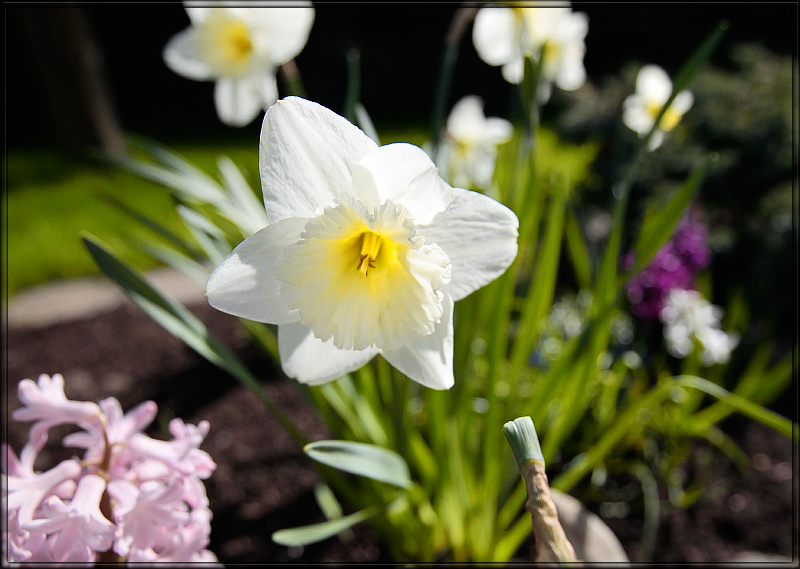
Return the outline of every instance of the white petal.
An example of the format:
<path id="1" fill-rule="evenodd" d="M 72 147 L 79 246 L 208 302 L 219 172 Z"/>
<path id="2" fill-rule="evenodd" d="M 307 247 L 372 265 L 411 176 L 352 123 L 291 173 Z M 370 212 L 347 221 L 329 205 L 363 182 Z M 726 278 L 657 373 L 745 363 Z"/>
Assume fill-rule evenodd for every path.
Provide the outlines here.
<path id="1" fill-rule="evenodd" d="M 622 122 L 629 128 L 640 135 L 644 135 L 653 127 L 654 119 L 647 110 L 643 99 L 640 95 L 634 94 L 628 96 L 623 103 L 623 107 Z"/>
<path id="2" fill-rule="evenodd" d="M 446 127 L 449 134 L 459 141 L 467 143 L 474 141 L 480 140 L 484 129 L 485 117 L 483 109 L 484 105 L 481 98 L 473 95 L 468 95 L 459 100 L 454 106 L 449 115 L 447 120 Z"/>
<path id="3" fill-rule="evenodd" d="M 196 26 L 203 23 L 207 16 L 210 2 L 194 2 L 188 1 L 183 4 L 193 26 Z"/>
<path id="4" fill-rule="evenodd" d="M 288 218 L 263 228 L 240 243 L 214 272 L 210 275 L 206 287 L 206 293 L 210 305 L 224 312 L 252 320 L 276 324 L 283 324 L 300 320 L 297 311 L 290 311 L 280 295 L 280 282 L 275 279 L 274 273 L 275 267 L 284 262 L 283 251 L 286 246 L 299 240 L 299 236 L 308 220 L 304 218 Z"/>
<path id="5" fill-rule="evenodd" d="M 513 135 L 513 126 L 508 120 L 496 117 L 491 117 L 486 120 L 484 133 L 483 137 L 485 141 L 494 144 L 500 144 L 511 139 Z"/>
<path id="6" fill-rule="evenodd" d="M 377 348 L 372 347 L 364 350 L 336 349 L 331 339 L 324 342 L 313 335 L 310 327 L 297 323 L 278 326 L 278 345 L 281 363 L 284 373 L 304 384 L 316 385 L 328 382 L 363 366 L 379 353 Z"/>
<path id="7" fill-rule="evenodd" d="M 685 114 L 693 105 L 694 98 L 692 92 L 687 90 L 683 90 L 677 94 L 671 105 L 671 109 L 681 115 Z"/>
<path id="8" fill-rule="evenodd" d="M 473 27 L 473 43 L 480 58 L 486 63 L 494 66 L 506 64 L 519 54 L 519 48 L 516 42 L 517 38 L 516 30 L 518 25 L 513 9 L 506 7 L 491 6 L 480 9 L 476 14 Z"/>
<path id="9" fill-rule="evenodd" d="M 220 118 L 225 124 L 238 127 L 246 125 L 253 121 L 263 108 L 263 96 L 260 92 L 264 85 L 259 81 L 255 81 L 249 78 L 242 79 L 220 78 L 215 85 L 214 98 L 217 111 Z"/>
<path id="10" fill-rule="evenodd" d="M 297 2 L 297 6 L 289 7 L 282 1 L 279 5 L 261 9 L 251 8 L 249 21 L 253 27 L 253 34 L 263 41 L 273 64 L 280 65 L 297 56 L 305 46 L 315 17 L 315 12 L 310 2 Z"/>
<path id="11" fill-rule="evenodd" d="M 212 69 L 206 62 L 201 59 L 196 29 L 188 28 L 170 38 L 163 51 L 163 58 L 167 66 L 174 72 L 185 77 L 196 80 L 206 80 L 212 77 Z"/>
<path id="12" fill-rule="evenodd" d="M 453 299 L 445 293 L 443 303 L 444 311 L 440 321 L 431 335 L 413 339 L 401 348 L 383 354 L 387 361 L 411 379 L 427 387 L 438 390 L 449 389 L 454 384 L 453 367 Z"/>
<path id="13" fill-rule="evenodd" d="M 568 91 L 574 91 L 581 87 L 586 82 L 586 72 L 583 63 L 582 55 L 580 58 L 572 58 L 562 61 L 556 78 L 556 82 L 559 88 Z"/>
<path id="14" fill-rule="evenodd" d="M 377 148 L 375 142 L 347 120 L 319 104 L 296 97 L 287 97 L 273 104 L 266 113 L 261 132 L 259 163 L 265 205 L 271 219 L 275 221 L 290 217 L 313 217 L 317 209 L 328 204 L 343 193 L 351 193 L 352 168 L 366 155 Z"/>
<path id="15" fill-rule="evenodd" d="M 520 54 L 514 57 L 506 64 L 501 69 L 501 74 L 506 81 L 513 84 L 520 84 L 523 78 L 524 72 L 524 57 Z"/>
<path id="16" fill-rule="evenodd" d="M 648 103 L 658 103 L 663 104 L 669 97 L 672 91 L 672 83 L 667 73 L 661 67 L 654 65 L 645 65 L 640 69 L 636 82 L 636 89 L 637 93 L 643 96 Z"/>
<path id="17" fill-rule="evenodd" d="M 383 146 L 366 155 L 353 169 L 353 187 L 360 189 L 359 193 L 369 193 L 378 197 L 378 203 L 373 205 L 366 202 L 369 208 L 389 200 L 405 207 L 414 218 L 415 224 L 429 224 L 437 214 L 444 211 L 455 197 L 451 187 L 441 179 L 435 166 L 428 155 L 419 147 L 405 143 L 396 143 Z"/>
<path id="18" fill-rule="evenodd" d="M 650 152 L 656 149 L 661 146 L 665 139 L 666 135 L 664 131 L 658 128 L 653 134 L 649 142 L 647 147 Z"/>
<path id="19" fill-rule="evenodd" d="M 518 219 L 512 211 L 498 202 L 478 192 L 455 188 L 457 196 L 447 211 L 436 217 L 430 226 L 418 228 L 418 234 L 424 236 L 426 243 L 437 243 L 450 258 L 452 268 L 451 281 L 444 289 L 457 301 L 500 276 L 513 261 L 517 253 Z"/>

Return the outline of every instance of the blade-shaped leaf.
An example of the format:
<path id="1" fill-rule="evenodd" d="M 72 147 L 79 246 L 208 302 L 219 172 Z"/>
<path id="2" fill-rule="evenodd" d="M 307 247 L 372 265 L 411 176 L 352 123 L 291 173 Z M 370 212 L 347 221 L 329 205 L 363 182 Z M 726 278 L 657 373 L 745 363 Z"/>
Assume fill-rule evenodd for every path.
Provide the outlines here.
<path id="1" fill-rule="evenodd" d="M 198 249 L 176 234 L 162 225 L 136 210 L 110 194 L 104 193 L 101 197 L 115 207 L 175 245 L 183 251 L 187 253 L 192 257 L 198 257 L 202 254 Z"/>
<path id="2" fill-rule="evenodd" d="M 168 266 L 173 268 L 182 272 L 204 287 L 210 274 L 211 270 L 189 257 L 181 253 L 167 247 L 155 244 L 141 243 L 139 249 Z"/>
<path id="3" fill-rule="evenodd" d="M 673 197 L 669 201 L 666 205 L 652 208 L 645 216 L 635 248 L 636 255 L 634 272 L 638 272 L 648 264 L 658 250 L 672 235 L 676 226 L 694 198 L 708 171 L 709 165 L 708 162 L 697 168 Z"/>
<path id="4" fill-rule="evenodd" d="M 264 405 L 300 445 L 306 444 L 308 439 L 275 404 L 256 379 L 238 357 L 209 333 L 202 322 L 182 305 L 166 297 L 146 281 L 143 276 L 113 255 L 97 238 L 88 234 L 82 234 L 82 241 L 97 265 L 104 273 L 121 286 L 127 296 L 157 322 L 212 363 L 229 373 L 256 394 Z"/>
<path id="5" fill-rule="evenodd" d="M 280 530 L 272 533 L 272 539 L 275 543 L 286 546 L 303 546 L 315 543 L 336 535 L 358 523 L 378 514 L 379 508 L 375 506 L 371 506 L 365 509 L 347 516 L 330 520 L 317 524 Z"/>
<path id="6" fill-rule="evenodd" d="M 394 485 L 405 489 L 411 485 L 410 473 L 406 462 L 399 454 L 384 448 L 364 443 L 336 440 L 326 440 L 313 442 L 305 446 L 304 450 L 312 459 L 337 469 Z"/>

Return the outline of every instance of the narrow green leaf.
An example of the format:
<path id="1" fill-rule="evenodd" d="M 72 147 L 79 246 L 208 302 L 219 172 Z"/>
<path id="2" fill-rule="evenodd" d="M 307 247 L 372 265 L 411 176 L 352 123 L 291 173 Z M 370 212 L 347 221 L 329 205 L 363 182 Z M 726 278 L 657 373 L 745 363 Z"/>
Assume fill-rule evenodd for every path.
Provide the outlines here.
<path id="1" fill-rule="evenodd" d="M 118 209 L 153 231 L 191 256 L 196 257 L 200 256 L 200 251 L 185 240 L 167 228 L 131 207 L 110 194 L 104 193 L 100 197 Z"/>
<path id="2" fill-rule="evenodd" d="M 166 265 L 182 272 L 204 287 L 211 271 L 193 259 L 184 254 L 167 247 L 154 244 L 143 243 L 138 246 L 142 251 Z"/>
<path id="3" fill-rule="evenodd" d="M 209 175 L 199 168 L 174 151 L 155 141 L 141 135 L 128 134 L 126 137 L 126 143 L 129 148 L 143 152 L 150 155 L 162 164 L 175 170 L 193 176 L 204 179 L 208 183 L 214 184 L 215 182 Z"/>
<path id="4" fill-rule="evenodd" d="M 657 116 L 652 128 L 646 137 L 641 140 L 641 148 L 646 148 L 655 131 L 659 128 L 660 123 L 666 111 L 670 106 L 678 93 L 685 89 L 702 66 L 710 57 L 718 45 L 728 27 L 728 23 L 725 21 L 719 23 L 676 74 L 671 95 L 665 102 Z"/>
<path id="5" fill-rule="evenodd" d="M 340 470 L 391 484 L 406 489 L 411 483 L 409 469 L 404 459 L 398 453 L 370 444 L 338 440 L 315 441 L 305 446 L 304 450 L 308 456 L 319 462 Z"/>
<path id="6" fill-rule="evenodd" d="M 320 482 L 314 485 L 314 492 L 315 498 L 323 513 L 328 520 L 332 519 L 341 518 L 343 515 L 343 511 L 338 501 L 329 486 L 323 482 Z"/>
<path id="7" fill-rule="evenodd" d="M 582 231 L 572 208 L 568 208 L 566 212 L 565 223 L 565 236 L 570 260 L 572 264 L 578 286 L 582 290 L 591 290 L 591 276 L 592 272 L 590 256 L 588 250 Z"/>
<path id="8" fill-rule="evenodd" d="M 280 530 L 272 533 L 272 540 L 279 545 L 290 546 L 303 546 L 319 542 L 342 532 L 350 528 L 354 525 L 368 519 L 378 513 L 379 508 L 372 506 L 347 516 L 330 520 L 317 524 Z"/>
<path id="9" fill-rule="evenodd" d="M 707 162 L 694 171 L 675 195 L 670 199 L 666 205 L 659 204 L 651 208 L 646 214 L 634 249 L 636 254 L 634 272 L 638 272 L 646 266 L 657 252 L 672 235 L 676 226 L 693 200 L 709 169 L 709 163 Z"/>
<path id="10" fill-rule="evenodd" d="M 143 276 L 113 255 L 96 237 L 83 233 L 82 241 L 97 265 L 104 273 L 121 286 L 126 295 L 138 306 L 157 322 L 212 363 L 229 373 L 252 391 L 300 445 L 306 444 L 308 439 L 276 405 L 243 363 L 230 351 L 207 331 L 203 323 L 182 305 L 164 296 L 145 280 Z"/>

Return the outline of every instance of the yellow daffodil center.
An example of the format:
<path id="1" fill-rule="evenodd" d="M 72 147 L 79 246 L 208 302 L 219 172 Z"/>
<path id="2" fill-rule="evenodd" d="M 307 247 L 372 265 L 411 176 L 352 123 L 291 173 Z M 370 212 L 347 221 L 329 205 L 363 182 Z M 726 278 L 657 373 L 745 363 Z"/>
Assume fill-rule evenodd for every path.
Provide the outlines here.
<path id="1" fill-rule="evenodd" d="M 309 220 L 299 240 L 284 249 L 285 263 L 276 268 L 276 276 L 281 282 L 281 296 L 291 309 L 298 309 L 301 323 L 310 326 L 315 336 L 325 341 L 331 338 L 337 347 L 347 349 L 363 349 L 373 346 L 386 350 L 396 349 L 412 338 L 431 334 L 443 311 L 441 287 L 450 280 L 450 258 L 436 245 L 428 245 L 418 236 L 407 210 L 388 201 L 370 212 L 363 203 L 349 196 L 343 196 L 339 201 L 325 208 L 321 214 Z"/>
<path id="2" fill-rule="evenodd" d="M 666 111 L 660 122 L 659 127 L 660 128 L 665 131 L 671 131 L 680 121 L 682 115 L 669 107 Z M 657 117 L 664 103 L 649 103 L 647 106 L 647 113 L 651 116 L 654 121 Z"/>
<path id="3" fill-rule="evenodd" d="M 235 15 L 224 9 L 214 9 L 209 14 L 208 18 L 198 30 L 198 44 L 203 58 L 218 76 L 239 77 L 247 75 L 253 62 L 255 48 L 249 27 Z"/>
<path id="4" fill-rule="evenodd" d="M 247 60 L 253 50 L 253 46 L 247 26 L 244 23 L 236 21 L 229 21 L 224 24 L 220 32 L 220 44 L 225 53 L 224 58 L 232 62 L 241 63 Z"/>

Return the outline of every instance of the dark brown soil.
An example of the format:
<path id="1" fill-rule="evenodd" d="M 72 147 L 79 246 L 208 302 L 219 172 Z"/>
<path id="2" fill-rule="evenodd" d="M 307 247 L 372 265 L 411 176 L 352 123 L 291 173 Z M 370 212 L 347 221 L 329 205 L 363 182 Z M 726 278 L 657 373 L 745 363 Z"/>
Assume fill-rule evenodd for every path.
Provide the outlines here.
<path id="1" fill-rule="evenodd" d="M 130 304 L 89 319 L 53 325 L 44 329 L 8 329 L 6 347 L 7 397 L 5 416 L 19 406 L 15 389 L 20 379 L 61 372 L 69 399 L 96 401 L 113 395 L 126 411 L 142 400 L 151 399 L 159 405 L 159 417 L 152 429 L 158 433 L 174 415 L 194 424 L 206 418 L 212 427 L 203 447 L 217 462 L 217 469 L 206 485 L 213 515 L 210 547 L 223 563 L 338 562 L 391 562 L 376 533 L 364 524 L 356 527 L 352 541 L 334 539 L 296 550 L 274 544 L 269 536 L 278 529 L 324 520 L 311 492 L 318 475 L 309 460 L 249 391 L 208 363 Z M 700 501 L 688 509 L 662 513 L 652 559 L 661 562 L 727 562 L 739 551 L 754 551 L 797 558 L 797 448 L 791 441 L 746 419 L 724 425 L 750 458 L 754 467 L 744 474 L 718 453 L 713 454 L 710 486 Z M 212 332 L 238 354 L 263 381 L 270 395 L 312 439 L 325 438 L 326 429 L 292 382 L 253 348 L 235 319 L 202 304 L 191 309 Z M 647 561 L 642 546 L 642 517 L 634 512 L 623 518 L 603 518 L 618 536 L 632 561 Z M 58 448 L 59 432 L 53 432 L 48 447 L 36 464 L 37 469 L 47 468 L 68 452 Z M 7 441 L 18 453 L 26 440 L 28 424 L 8 422 Z M 532 559 L 532 544 L 525 545 L 518 558 Z"/>

